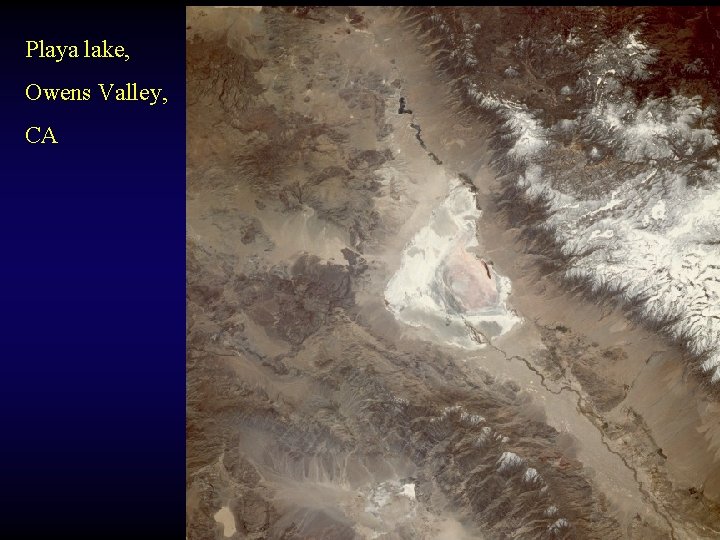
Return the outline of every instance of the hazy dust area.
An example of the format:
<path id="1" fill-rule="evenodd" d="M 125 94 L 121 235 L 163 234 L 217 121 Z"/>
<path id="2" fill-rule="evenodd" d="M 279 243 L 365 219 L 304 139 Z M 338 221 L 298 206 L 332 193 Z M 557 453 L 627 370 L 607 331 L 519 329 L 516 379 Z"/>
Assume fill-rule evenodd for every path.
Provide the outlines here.
<path id="1" fill-rule="evenodd" d="M 678 349 L 628 320 L 615 305 L 590 303 L 552 278 L 540 255 L 527 251 L 519 228 L 506 221 L 494 195 L 500 187 L 488 145 L 493 127 L 469 111 L 449 75 L 441 70 L 415 13 L 387 8 L 187 8 L 187 536 L 189 540 L 233 538 L 423 539 L 518 538 L 712 538 L 720 531 L 720 493 L 718 407 L 691 377 L 683 377 Z M 414 288 L 425 303 L 412 304 L 416 314 L 409 325 L 401 313 Z M 412 271 L 418 259 L 438 266 L 426 278 Z M 443 221 L 439 208 L 456 218 Z M 411 112 L 399 109 L 402 96 Z"/>

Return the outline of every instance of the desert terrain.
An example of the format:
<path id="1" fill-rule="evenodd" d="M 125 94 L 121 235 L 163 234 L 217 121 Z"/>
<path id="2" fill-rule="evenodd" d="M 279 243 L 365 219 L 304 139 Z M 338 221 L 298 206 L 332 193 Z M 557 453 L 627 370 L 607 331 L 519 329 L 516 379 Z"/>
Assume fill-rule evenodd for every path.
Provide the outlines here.
<path id="1" fill-rule="evenodd" d="M 230 538 L 434 539 L 507 538 L 717 538 L 720 534 L 720 404 L 708 379 L 694 369 L 688 348 L 629 311 L 626 303 L 563 279 L 558 261 L 536 245 L 547 240 L 522 222 L 537 209 L 507 205 L 507 168 L 497 161 L 496 127 L 469 103 L 454 71 L 442 67 L 439 37 L 428 31 L 425 13 L 395 8 L 192 8 L 187 8 L 187 532 L 190 540 Z"/>

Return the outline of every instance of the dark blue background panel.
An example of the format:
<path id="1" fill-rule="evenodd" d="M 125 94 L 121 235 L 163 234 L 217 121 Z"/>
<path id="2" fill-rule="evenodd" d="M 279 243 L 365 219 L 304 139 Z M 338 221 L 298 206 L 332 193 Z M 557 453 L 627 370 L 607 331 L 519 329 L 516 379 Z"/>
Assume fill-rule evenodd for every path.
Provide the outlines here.
<path id="1" fill-rule="evenodd" d="M 185 265 L 184 226 L 185 169 L 184 8 L 133 8 L 117 6 L 88 8 L 14 8 L 6 10 L 2 44 L 2 153 L 6 165 L 0 179 L 0 229 L 3 235 L 0 269 L 0 474 L 0 531 L 9 538 L 65 536 L 72 538 L 107 538 L 137 535 L 184 538 Z M 26 58 L 26 40 L 42 40 L 47 44 L 81 44 L 86 39 L 124 45 L 132 60 L 66 58 L 61 62 Z M 132 81 L 143 87 L 161 88 L 169 104 L 150 106 L 141 102 L 104 102 L 97 83 L 113 83 L 119 86 Z M 29 101 L 24 92 L 30 82 L 52 88 L 91 88 L 92 98 L 87 101 Z M 24 131 L 32 125 L 51 126 L 59 144 L 27 144 Z"/>

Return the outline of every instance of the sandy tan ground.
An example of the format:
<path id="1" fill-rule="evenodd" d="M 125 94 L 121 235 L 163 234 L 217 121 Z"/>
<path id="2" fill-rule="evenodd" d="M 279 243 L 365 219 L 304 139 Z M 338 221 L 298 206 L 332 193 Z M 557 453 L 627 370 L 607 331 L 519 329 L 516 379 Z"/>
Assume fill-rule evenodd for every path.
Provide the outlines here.
<path id="1" fill-rule="evenodd" d="M 685 373 L 676 348 L 626 320 L 617 308 L 586 302 L 544 275 L 542 261 L 524 253 L 517 231 L 507 229 L 492 203 L 497 182 L 489 164 L 485 127 L 465 109 L 423 48 L 423 40 L 398 10 L 368 8 L 357 22 L 346 9 L 324 10 L 306 18 L 282 11 L 188 8 L 188 250 L 189 254 L 188 527 L 190 538 L 220 538 L 237 527 L 237 538 L 312 537 L 320 531 L 328 538 L 495 538 L 514 531 L 521 537 L 713 538 L 720 534 L 720 428 L 717 420 L 720 407 Z M 403 249 L 447 195 L 449 182 L 462 173 L 475 185 L 482 216 L 478 224 L 479 253 L 512 281 L 511 303 L 524 322 L 480 350 L 462 350 L 429 338 L 426 331 L 399 323 L 385 305 L 384 288 L 399 266 Z M 539 470 L 547 487 L 531 497 L 521 470 Z M 525 460 L 516 478 L 497 465 L 507 451 Z M 502 508 L 481 498 L 494 488 L 509 494 Z M 433 425 L 428 416 L 452 423 L 447 435 L 435 435 Z M 490 432 L 495 455 L 476 461 Z M 303 306 L 276 301 L 287 286 Z M 405 96 L 414 115 L 397 114 L 399 96 Z M 411 121 L 422 127 L 422 149 Z M 562 514 L 572 527 L 556 526 Z M 403 494 L 411 484 L 418 499 Z M 495 476 L 493 488 L 479 481 Z"/>

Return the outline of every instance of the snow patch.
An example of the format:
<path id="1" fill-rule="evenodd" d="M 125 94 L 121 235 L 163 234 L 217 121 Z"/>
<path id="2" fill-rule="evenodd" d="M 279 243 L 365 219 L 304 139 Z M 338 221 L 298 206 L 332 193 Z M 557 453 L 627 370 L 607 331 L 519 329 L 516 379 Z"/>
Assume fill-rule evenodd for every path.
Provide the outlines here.
<path id="1" fill-rule="evenodd" d="M 497 469 L 498 472 L 511 472 L 519 469 L 525 464 L 525 460 L 516 454 L 512 452 L 507 451 L 503 452 L 497 463 L 498 466 Z"/>
<path id="2" fill-rule="evenodd" d="M 557 534 L 561 532 L 569 527 L 569 523 L 567 519 L 563 518 L 559 518 L 552 524 L 547 528 L 551 534 Z"/>
<path id="3" fill-rule="evenodd" d="M 529 484 L 539 484 L 543 482 L 542 478 L 539 474 L 536 469 L 530 467 L 526 469 L 523 477 L 523 481 Z"/>

